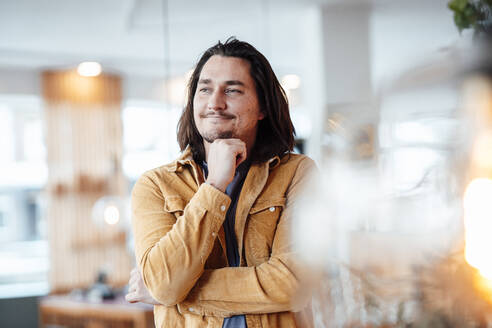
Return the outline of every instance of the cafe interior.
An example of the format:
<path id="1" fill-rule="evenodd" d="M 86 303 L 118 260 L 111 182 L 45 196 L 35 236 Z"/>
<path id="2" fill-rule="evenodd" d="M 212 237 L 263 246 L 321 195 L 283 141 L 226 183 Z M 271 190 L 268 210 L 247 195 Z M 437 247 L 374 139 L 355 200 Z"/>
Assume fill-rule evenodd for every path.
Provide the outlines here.
<path id="1" fill-rule="evenodd" d="M 136 266 L 131 225 L 130 193 L 141 173 L 175 160 L 181 152 L 176 139 L 176 126 L 185 104 L 187 84 L 195 65 L 205 49 L 232 36 L 252 44 L 267 57 L 289 100 L 290 113 L 296 132 L 296 151 L 314 159 L 320 171 L 319 186 L 308 191 L 292 222 L 291 236 L 299 256 L 312 271 L 305 283 L 313 288 L 312 307 L 315 327 L 484 327 L 492 327 L 492 4 L 491 0 L 203 0 L 1 0 L 0 9 L 0 327 L 154 327 L 152 305 L 125 301 L 131 269 Z"/>

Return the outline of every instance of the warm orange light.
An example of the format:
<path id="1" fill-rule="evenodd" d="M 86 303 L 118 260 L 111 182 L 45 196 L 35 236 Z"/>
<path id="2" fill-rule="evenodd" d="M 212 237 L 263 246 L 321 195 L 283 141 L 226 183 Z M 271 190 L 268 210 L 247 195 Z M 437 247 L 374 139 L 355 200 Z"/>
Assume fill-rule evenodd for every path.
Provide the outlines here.
<path id="1" fill-rule="evenodd" d="M 483 298 L 489 302 L 492 303 L 492 280 L 485 277 L 480 273 L 481 274 L 477 273 L 476 274 L 474 278 L 474 284 L 475 288 L 479 291 Z"/>
<path id="2" fill-rule="evenodd" d="M 488 279 L 492 279 L 492 260 L 491 256 L 492 244 L 492 180 L 487 178 L 478 178 L 471 181 L 467 187 L 464 196 L 464 206 L 465 244 L 465 259 L 469 264 L 479 270 L 481 275 Z"/>

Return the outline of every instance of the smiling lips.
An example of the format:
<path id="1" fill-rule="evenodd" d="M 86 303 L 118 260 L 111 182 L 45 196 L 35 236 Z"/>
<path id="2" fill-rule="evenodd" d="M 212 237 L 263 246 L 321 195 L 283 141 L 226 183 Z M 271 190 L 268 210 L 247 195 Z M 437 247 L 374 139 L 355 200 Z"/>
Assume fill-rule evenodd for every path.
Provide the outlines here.
<path id="1" fill-rule="evenodd" d="M 201 118 L 205 118 L 222 119 L 231 119 L 236 118 L 232 115 L 228 114 L 218 114 L 214 113 L 212 114 L 204 114 L 200 115 Z"/>

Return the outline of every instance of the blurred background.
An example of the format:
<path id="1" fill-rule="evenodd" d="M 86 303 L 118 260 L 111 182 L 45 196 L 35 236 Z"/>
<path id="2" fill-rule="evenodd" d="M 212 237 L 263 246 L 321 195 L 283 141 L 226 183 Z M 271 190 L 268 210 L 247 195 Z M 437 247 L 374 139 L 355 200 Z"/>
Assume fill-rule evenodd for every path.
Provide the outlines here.
<path id="1" fill-rule="evenodd" d="M 95 282 L 115 288 L 123 287 L 128 279 L 133 259 L 128 223 L 127 199 L 133 183 L 144 171 L 169 162 L 178 156 L 176 125 L 184 103 L 186 82 L 197 60 L 205 49 L 232 36 L 253 44 L 268 58 L 288 95 L 298 140 L 297 151 L 306 153 L 323 166 L 326 159 L 344 147 L 343 139 L 349 129 L 360 147 L 357 157 L 368 158 L 379 152 L 383 160 L 379 168 L 390 173 L 394 189 L 401 193 L 417 187 L 432 167 L 446 162 L 460 138 L 456 137 L 462 122 L 459 111 L 460 94 L 458 50 L 471 45 L 472 33 L 468 30 L 458 32 L 447 0 L 252 0 L 248 1 L 136 0 L 14 0 L 0 0 L 0 315 L 3 327 L 34 327 L 38 325 L 40 296 L 71 293 L 73 297 L 102 297 L 105 292 L 93 293 Z"/>

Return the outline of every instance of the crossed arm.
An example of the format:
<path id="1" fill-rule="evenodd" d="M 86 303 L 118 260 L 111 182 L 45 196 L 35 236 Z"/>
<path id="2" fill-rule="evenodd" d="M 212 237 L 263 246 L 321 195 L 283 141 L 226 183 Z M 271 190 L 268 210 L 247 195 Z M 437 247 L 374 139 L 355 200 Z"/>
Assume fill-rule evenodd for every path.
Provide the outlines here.
<path id="1" fill-rule="evenodd" d="M 130 289 L 126 299 L 131 302 L 143 302 L 168 306 L 177 305 L 181 312 L 187 312 L 192 307 L 193 313 L 226 317 L 237 314 L 256 313 L 268 313 L 301 309 L 308 299 L 298 298 L 296 304 L 292 302 L 299 289 L 299 277 L 303 272 L 291 250 L 289 239 L 289 227 L 293 203 L 307 174 L 314 166 L 310 160 L 301 161 L 287 194 L 287 205 L 279 221 L 273 243 L 271 257 L 265 262 L 255 267 L 229 267 L 212 270 L 204 270 L 204 263 L 211 251 L 217 232 L 225 218 L 225 211 L 219 209 L 225 201 L 229 205 L 230 199 L 218 189 L 206 184 L 202 185 L 187 205 L 182 216 L 177 219 L 162 208 L 162 203 L 166 201 L 159 193 L 154 178 L 147 176 L 138 181 L 133 193 L 134 223 L 137 257 L 140 269 L 133 269 L 130 281 Z"/>

